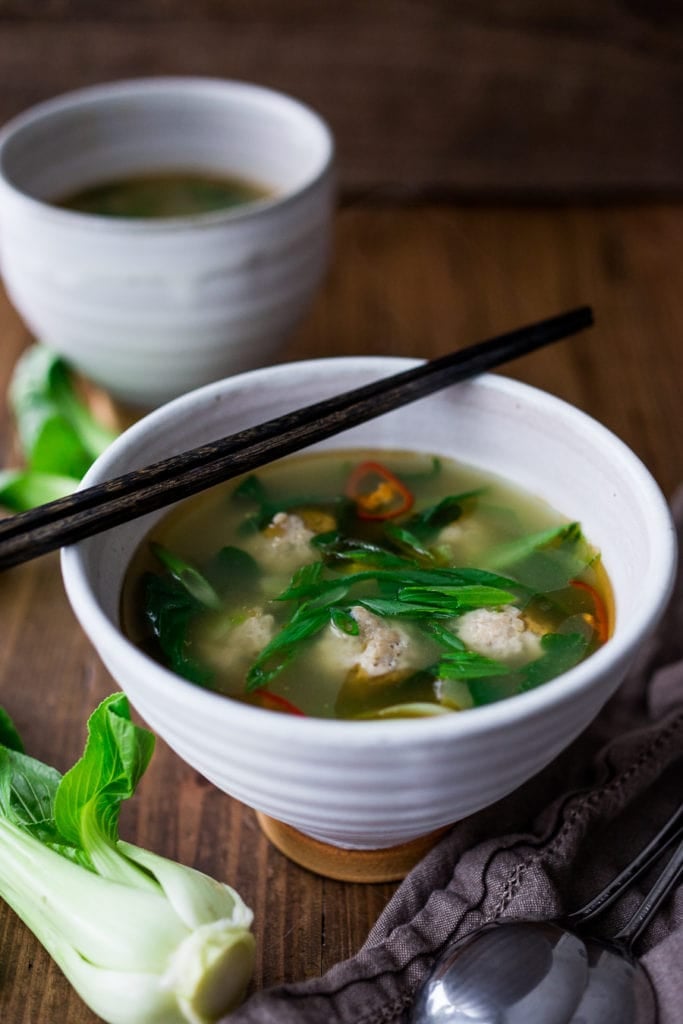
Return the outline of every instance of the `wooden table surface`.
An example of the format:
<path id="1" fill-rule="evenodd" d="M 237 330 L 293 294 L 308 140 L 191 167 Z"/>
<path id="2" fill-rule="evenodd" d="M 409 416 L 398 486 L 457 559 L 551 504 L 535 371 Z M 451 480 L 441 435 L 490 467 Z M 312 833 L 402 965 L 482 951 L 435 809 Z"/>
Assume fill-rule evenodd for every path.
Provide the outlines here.
<path id="1" fill-rule="evenodd" d="M 282 355 L 286 359 L 356 353 L 434 356 L 511 327 L 587 302 L 594 306 L 597 325 L 586 334 L 507 366 L 504 372 L 564 397 L 605 423 L 639 454 L 669 497 L 683 476 L 683 207 L 664 204 L 529 207 L 385 205 L 363 204 L 342 208 L 338 216 L 335 261 L 313 309 Z M 357 950 L 394 890 L 393 884 L 363 885 L 327 881 L 289 863 L 262 837 L 253 812 L 214 789 L 159 742 L 150 769 L 122 817 L 122 836 L 230 882 L 254 910 L 258 950 L 254 987 L 315 976 Z M 87 715 L 115 687 L 78 626 L 64 594 L 56 556 L 48 556 L 0 577 L 0 700 L 14 718 L 30 752 L 64 771 L 81 752 Z M 96 1018 L 85 1008 L 34 937 L 5 905 L 0 903 L 0 1020 L 9 1024 L 94 1024 Z M 4 395 L 15 358 L 31 340 L 4 295 L 0 295 L 0 395 Z M 5 466 L 13 461 L 12 430 L 3 401 L 0 439 Z"/>

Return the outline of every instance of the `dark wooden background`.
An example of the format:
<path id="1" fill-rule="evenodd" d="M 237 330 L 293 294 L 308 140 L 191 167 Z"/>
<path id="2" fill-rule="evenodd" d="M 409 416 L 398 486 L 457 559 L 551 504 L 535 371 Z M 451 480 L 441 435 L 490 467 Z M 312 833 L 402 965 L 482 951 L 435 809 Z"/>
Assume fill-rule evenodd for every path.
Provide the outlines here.
<path id="1" fill-rule="evenodd" d="M 400 195 L 553 198 L 680 193 L 683 179 L 683 4 L 678 0 L 291 0 L 0 0 L 0 122 L 36 101 L 87 83 L 148 74 L 197 74 L 251 79 L 289 92 L 316 107 L 331 123 L 339 144 L 340 181 L 344 191 L 354 192 L 383 187 Z"/>

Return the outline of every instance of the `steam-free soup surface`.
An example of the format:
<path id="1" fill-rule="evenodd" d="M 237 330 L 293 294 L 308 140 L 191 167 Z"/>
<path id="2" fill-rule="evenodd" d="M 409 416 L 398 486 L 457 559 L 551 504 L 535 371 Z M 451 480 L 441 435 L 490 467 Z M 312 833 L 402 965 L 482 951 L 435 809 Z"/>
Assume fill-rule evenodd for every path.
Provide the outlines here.
<path id="1" fill-rule="evenodd" d="M 186 501 L 160 522 L 135 555 L 125 581 L 122 611 L 124 630 L 150 655 L 189 680 L 242 701 L 281 712 L 348 719 L 413 717 L 457 712 L 510 697 L 540 685 L 587 657 L 608 638 L 610 591 L 598 554 L 585 538 L 580 527 L 512 485 L 447 459 L 406 452 L 347 451 L 312 454 L 283 460 L 260 472 Z"/>
<path id="2" fill-rule="evenodd" d="M 262 185 L 235 177 L 216 177 L 194 173 L 176 172 L 133 176 L 104 182 L 79 191 L 60 200 L 56 205 L 78 212 L 105 216 L 131 218 L 162 218 L 194 215 L 222 210 L 267 198 L 272 193 Z"/>

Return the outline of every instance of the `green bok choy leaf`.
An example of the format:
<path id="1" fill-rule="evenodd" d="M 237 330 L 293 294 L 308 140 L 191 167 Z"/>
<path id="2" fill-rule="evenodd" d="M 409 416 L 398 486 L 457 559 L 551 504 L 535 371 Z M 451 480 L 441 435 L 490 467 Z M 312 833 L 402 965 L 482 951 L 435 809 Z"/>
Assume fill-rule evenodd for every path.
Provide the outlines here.
<path id="1" fill-rule="evenodd" d="M 0 893 L 44 945 L 86 1004 L 108 1024 L 209 1024 L 239 1003 L 253 972 L 254 940 L 250 930 L 252 914 L 234 890 L 202 873 L 120 840 L 117 832 L 121 802 L 133 794 L 153 752 L 154 736 L 132 722 L 126 696 L 117 693 L 106 699 L 90 716 L 85 754 L 65 775 L 23 753 L 20 739 L 5 711 L 0 714 Z"/>
<path id="2" fill-rule="evenodd" d="M 21 471 L 9 471 L 0 478 L 0 505 L 13 511 L 22 511 L 73 492 L 88 468 L 117 435 L 97 421 L 76 389 L 72 372 L 66 361 L 43 345 L 37 344 L 28 349 L 20 358 L 14 369 L 9 389 L 9 402 L 14 419 L 25 466 Z"/>

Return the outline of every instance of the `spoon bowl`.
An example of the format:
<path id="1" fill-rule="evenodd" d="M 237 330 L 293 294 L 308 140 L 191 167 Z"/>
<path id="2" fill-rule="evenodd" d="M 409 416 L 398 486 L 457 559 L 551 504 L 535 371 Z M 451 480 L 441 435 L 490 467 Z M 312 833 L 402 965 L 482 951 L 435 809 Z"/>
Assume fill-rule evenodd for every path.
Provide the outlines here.
<path id="1" fill-rule="evenodd" d="M 588 979 L 581 998 L 570 1020 L 583 1024 L 637 1024 L 655 1024 L 657 1015 L 655 995 L 647 973 L 638 960 L 618 945 L 593 939 L 584 939 L 588 960 Z"/>
<path id="2" fill-rule="evenodd" d="M 451 946 L 426 985 L 422 989 L 414 1006 L 412 1021 L 434 1024 L 469 1024 L 483 1022 L 499 1024 L 527 1024 L 531 1021 L 541 1021 L 545 1024 L 566 1024 L 577 1005 L 588 980 L 588 955 L 584 944 L 579 937 L 552 922 L 509 921 L 485 926 Z"/>
<path id="3" fill-rule="evenodd" d="M 412 1022 L 435 1024 L 523 1024 L 536 1021 L 546 1024 L 641 1024 L 656 1024 L 656 1001 L 648 976 L 638 961 L 617 945 L 593 939 L 584 939 L 554 922 L 528 921 L 510 921 L 486 926 L 452 946 L 422 989 L 414 1005 Z"/>
<path id="4" fill-rule="evenodd" d="M 525 1024 L 657 1024 L 656 997 L 646 971 L 632 952 L 635 942 L 678 881 L 683 870 L 682 807 L 678 808 L 661 830 L 637 856 L 599 895 L 567 918 L 566 923 L 535 920 L 507 920 L 491 922 L 452 943 L 440 957 L 416 997 L 410 1020 L 412 1024 Z M 675 841 L 679 842 L 663 871 L 628 922 L 611 940 L 583 937 L 572 929 L 586 923 L 612 903 Z"/>

